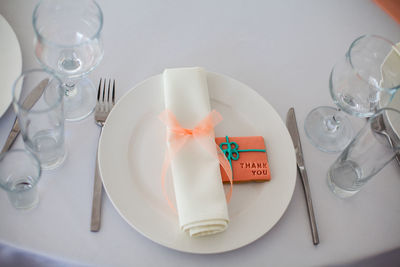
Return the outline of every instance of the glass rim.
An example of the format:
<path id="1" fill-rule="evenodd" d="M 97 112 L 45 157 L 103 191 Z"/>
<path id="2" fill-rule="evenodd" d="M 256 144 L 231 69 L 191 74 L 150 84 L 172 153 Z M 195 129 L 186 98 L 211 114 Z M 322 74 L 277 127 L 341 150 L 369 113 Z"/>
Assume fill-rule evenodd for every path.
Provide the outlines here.
<path id="1" fill-rule="evenodd" d="M 0 161 L 2 161 L 4 157 L 8 155 L 9 154 L 22 154 L 26 155 L 31 158 L 34 159 L 35 164 L 38 170 L 37 175 L 34 180 L 32 184 L 32 187 L 36 186 L 40 179 L 41 178 L 42 170 L 41 166 L 40 161 L 37 156 L 28 150 L 24 149 L 11 149 L 0 154 Z M 3 182 L 0 182 L 0 187 L 4 189 L 4 190 L 8 192 L 12 192 L 9 188 L 5 187 L 4 183 Z"/>
<path id="2" fill-rule="evenodd" d="M 64 96 L 64 91 L 61 80 L 52 72 L 49 71 L 45 69 L 31 69 L 29 70 L 23 71 L 16 79 L 13 83 L 12 88 L 12 100 L 13 104 L 17 106 L 19 110 L 30 113 L 35 114 L 45 113 L 52 110 L 58 106 L 63 100 Z M 48 107 L 39 110 L 35 110 L 24 108 L 22 103 L 19 103 L 19 99 L 16 98 L 17 85 L 20 81 L 22 79 L 28 75 L 28 74 L 35 73 L 35 72 L 39 72 L 46 73 L 54 80 L 55 79 L 59 85 L 58 87 L 59 87 L 61 92 L 57 101 Z"/>
<path id="3" fill-rule="evenodd" d="M 399 55 L 400 54 L 400 50 L 397 48 L 396 44 L 387 38 L 384 37 L 376 34 L 365 34 L 360 36 L 353 41 L 352 42 L 348 49 L 346 53 L 346 58 L 348 58 L 349 63 L 351 67 L 360 79 L 369 84 L 369 81 L 367 80 L 361 75 L 359 73 L 356 69 L 352 61 L 351 51 L 352 51 L 358 41 L 365 38 L 370 37 L 380 39 L 386 42 L 391 45 L 391 48 L 396 51 Z M 388 91 L 400 89 L 400 82 L 398 85 L 391 87 L 386 87 L 378 86 L 377 88 L 380 90 L 384 91 Z"/>
<path id="4" fill-rule="evenodd" d="M 43 36 L 38 30 L 37 27 L 37 16 L 38 10 L 41 5 L 45 0 L 40 0 L 36 5 L 33 12 L 32 19 L 32 23 L 36 38 L 38 38 L 41 42 L 54 46 L 65 48 L 71 48 L 80 46 L 100 38 L 100 34 L 102 30 L 103 26 L 103 22 L 104 18 L 102 10 L 99 5 L 95 0 L 87 0 L 93 3 L 97 7 L 99 19 L 99 26 L 95 34 L 90 37 L 89 40 L 86 40 L 77 44 L 69 45 L 60 44 L 55 42 L 51 41 Z"/>

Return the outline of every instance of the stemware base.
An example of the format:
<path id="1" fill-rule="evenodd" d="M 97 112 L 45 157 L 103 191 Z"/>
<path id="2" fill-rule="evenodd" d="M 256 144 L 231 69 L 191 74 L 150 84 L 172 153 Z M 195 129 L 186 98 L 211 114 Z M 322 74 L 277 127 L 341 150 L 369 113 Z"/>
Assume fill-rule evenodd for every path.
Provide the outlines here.
<path id="1" fill-rule="evenodd" d="M 97 92 L 92 82 L 88 78 L 84 78 L 73 82 L 73 83 L 68 82 L 64 84 L 65 91 L 64 98 L 64 114 L 65 120 L 70 121 L 78 121 L 83 119 L 90 115 L 94 110 L 96 103 Z M 46 101 L 53 98 L 54 94 L 53 90 L 45 90 L 45 97 Z"/>
<path id="2" fill-rule="evenodd" d="M 74 85 L 74 88 L 72 92 L 66 92 L 64 99 L 64 107 L 65 119 L 68 121 L 78 121 L 83 119 L 90 115 L 93 111 L 96 104 L 96 90 L 92 82 L 87 78 L 78 80 Z"/>
<path id="3" fill-rule="evenodd" d="M 305 120 L 304 127 L 307 136 L 312 144 L 324 152 L 340 152 L 349 144 L 353 137 L 353 130 L 350 121 L 345 117 L 341 115 L 338 110 L 332 107 L 323 106 L 325 107 L 317 107 L 308 114 Z"/>

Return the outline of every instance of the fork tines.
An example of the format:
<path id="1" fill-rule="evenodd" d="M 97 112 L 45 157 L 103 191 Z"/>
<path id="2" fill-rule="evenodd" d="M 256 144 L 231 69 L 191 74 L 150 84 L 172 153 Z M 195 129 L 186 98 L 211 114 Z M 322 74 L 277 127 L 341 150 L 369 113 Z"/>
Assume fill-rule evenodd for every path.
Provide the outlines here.
<path id="1" fill-rule="evenodd" d="M 101 78 L 99 84 L 97 97 L 97 101 L 100 102 L 112 102 L 112 104 L 115 104 L 115 79 L 113 79 L 112 92 L 111 89 L 111 79 L 108 79 L 108 86 L 106 90 L 107 79 L 105 77 L 104 80 Z M 107 100 L 106 97 L 106 92 L 107 90 Z M 111 92 L 111 99 L 110 96 L 110 90 Z"/>

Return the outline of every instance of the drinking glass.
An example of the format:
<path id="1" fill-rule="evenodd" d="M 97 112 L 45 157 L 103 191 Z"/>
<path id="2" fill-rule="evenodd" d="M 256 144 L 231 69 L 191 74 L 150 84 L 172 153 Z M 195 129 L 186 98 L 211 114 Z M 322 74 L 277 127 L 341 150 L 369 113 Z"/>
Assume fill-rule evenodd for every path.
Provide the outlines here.
<path id="1" fill-rule="evenodd" d="M 48 71 L 36 69 L 23 72 L 14 83 L 13 88 L 13 106 L 18 118 L 19 128 L 20 126 L 25 147 L 31 152 L 38 157 L 41 164 L 42 169 L 53 169 L 59 166 L 64 160 L 66 156 L 66 151 L 64 141 L 64 122 L 63 101 L 64 91 L 61 80 Z M 26 103 L 31 101 L 30 99 L 33 95 L 38 94 L 38 85 L 43 83 L 43 81 L 48 81 L 44 91 L 40 92 L 38 99 L 31 108 L 26 107 Z"/>
<path id="2" fill-rule="evenodd" d="M 344 198 L 352 196 L 360 191 L 361 187 L 375 175 L 394 158 L 396 153 L 400 150 L 400 140 L 394 131 L 389 131 L 390 127 L 386 130 L 379 125 L 386 122 L 386 125 L 400 125 L 400 111 L 390 108 L 384 108 L 379 110 L 373 116 L 369 118 L 367 123 L 358 133 L 329 169 L 328 174 L 328 184 L 331 190 L 338 196 Z"/>
<path id="3" fill-rule="evenodd" d="M 41 174 L 40 163 L 36 156 L 25 150 L 12 150 L 0 154 L 0 187 L 4 189 L 7 193 L 10 201 L 13 206 L 18 209 L 29 209 L 34 207 L 38 204 L 39 200 L 37 189 L 37 184 Z"/>
<path id="4" fill-rule="evenodd" d="M 94 109 L 96 102 L 96 91 L 94 86 L 87 76 L 99 63 L 103 56 L 103 46 L 101 36 L 101 32 L 103 24 L 103 14 L 98 4 L 92 0 L 41 0 L 33 11 L 33 26 L 35 34 L 35 55 L 43 67 L 56 73 L 62 79 L 65 89 L 65 116 L 67 120 L 72 121 L 80 120 L 88 116 Z"/>
<path id="5" fill-rule="evenodd" d="M 385 107 L 389 102 L 394 93 L 400 88 L 400 52 L 394 43 L 383 37 L 376 35 L 364 35 L 353 41 L 349 49 L 345 55 L 332 69 L 329 80 L 330 95 L 338 108 L 324 106 L 313 109 L 308 115 L 305 121 L 305 132 L 311 143 L 323 151 L 330 152 L 338 152 L 343 150 L 349 143 L 353 136 L 353 130 L 350 122 L 345 113 L 359 117 L 369 117 L 375 113 L 378 108 Z M 390 67 L 383 68 L 390 55 L 391 66 L 398 66 L 394 68 Z"/>

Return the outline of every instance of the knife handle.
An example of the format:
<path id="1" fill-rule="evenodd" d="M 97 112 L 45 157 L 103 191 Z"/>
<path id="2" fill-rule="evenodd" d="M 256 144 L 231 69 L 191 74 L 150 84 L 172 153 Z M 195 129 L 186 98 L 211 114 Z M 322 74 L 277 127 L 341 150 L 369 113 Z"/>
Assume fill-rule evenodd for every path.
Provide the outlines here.
<path id="1" fill-rule="evenodd" d="M 312 234 L 313 242 L 314 246 L 315 245 L 319 244 L 319 237 L 316 223 L 315 216 L 313 208 L 311 194 L 308 179 L 307 173 L 304 167 L 299 167 L 298 165 L 298 170 L 299 170 L 305 194 L 306 201 L 309 217 Z"/>
<path id="2" fill-rule="evenodd" d="M 18 124 L 18 119 L 16 118 L 13 125 L 11 130 L 8 136 L 5 144 L 0 153 L 3 153 L 9 150 L 9 149 L 12 145 L 14 142 L 20 131 L 19 122 Z"/>
<path id="3" fill-rule="evenodd" d="M 101 220 L 101 212 L 102 194 L 103 188 L 102 181 L 100 177 L 98 166 L 98 159 L 96 154 L 96 160 L 95 175 L 93 191 L 92 208 L 91 220 L 91 224 L 90 228 L 92 232 L 98 232 L 100 228 Z"/>

